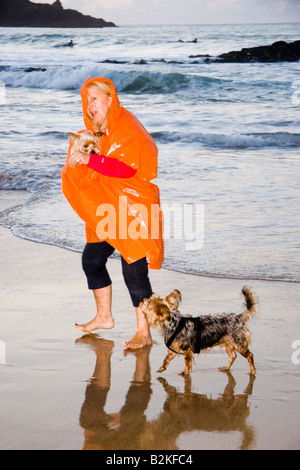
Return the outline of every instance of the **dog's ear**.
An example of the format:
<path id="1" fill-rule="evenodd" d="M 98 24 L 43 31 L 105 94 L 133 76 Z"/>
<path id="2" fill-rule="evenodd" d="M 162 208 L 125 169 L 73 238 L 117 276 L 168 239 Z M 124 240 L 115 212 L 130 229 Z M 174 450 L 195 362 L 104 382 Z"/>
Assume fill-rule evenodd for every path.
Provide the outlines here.
<path id="1" fill-rule="evenodd" d="M 169 316 L 170 315 L 170 311 L 167 305 L 163 304 L 164 303 L 159 303 L 156 308 L 156 312 L 157 316 L 161 322 L 165 321 Z"/>
<path id="2" fill-rule="evenodd" d="M 105 134 L 102 132 L 95 132 L 94 135 L 99 138 L 100 137 Z"/>
<path id="3" fill-rule="evenodd" d="M 168 304 L 169 304 L 171 308 L 173 308 L 177 309 L 181 300 L 181 293 L 177 289 L 173 291 L 166 297 L 166 300 Z"/>
<path id="4" fill-rule="evenodd" d="M 78 136 L 80 135 L 70 132 L 68 133 L 69 137 L 69 140 L 72 141 L 76 138 L 80 137 Z"/>

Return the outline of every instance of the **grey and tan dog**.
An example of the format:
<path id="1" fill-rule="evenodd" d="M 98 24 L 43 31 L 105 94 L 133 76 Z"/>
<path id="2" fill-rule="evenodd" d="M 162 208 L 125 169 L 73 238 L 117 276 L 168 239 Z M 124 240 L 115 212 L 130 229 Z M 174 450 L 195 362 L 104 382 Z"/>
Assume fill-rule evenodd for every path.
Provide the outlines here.
<path id="1" fill-rule="evenodd" d="M 226 366 L 219 369 L 222 371 L 228 371 L 236 358 L 236 351 L 248 360 L 250 367 L 250 374 L 255 374 L 255 370 L 253 355 L 249 348 L 251 341 L 251 334 L 247 325 L 249 319 L 256 313 L 257 303 L 253 293 L 249 288 L 245 287 L 242 290 L 246 304 L 246 310 L 240 314 L 228 313 L 213 315 L 205 315 L 197 317 L 186 316 L 182 316 L 178 310 L 178 307 L 181 300 L 181 295 L 178 290 L 174 290 L 165 299 L 154 294 L 149 298 L 142 301 L 140 306 L 148 322 L 149 326 L 160 331 L 169 350 L 158 372 L 165 371 L 171 361 L 178 354 L 183 354 L 185 362 L 185 368 L 181 375 L 189 375 L 192 368 L 192 360 L 193 354 L 197 354 L 206 349 L 216 346 L 221 348 L 225 347 L 229 360 Z"/>
<path id="2" fill-rule="evenodd" d="M 70 155 L 72 155 L 79 151 L 86 154 L 95 153 L 101 154 L 101 149 L 100 138 L 102 134 L 101 132 L 94 133 L 91 131 L 87 130 L 82 132 L 76 133 L 69 133 L 69 139 L 71 144 Z"/>

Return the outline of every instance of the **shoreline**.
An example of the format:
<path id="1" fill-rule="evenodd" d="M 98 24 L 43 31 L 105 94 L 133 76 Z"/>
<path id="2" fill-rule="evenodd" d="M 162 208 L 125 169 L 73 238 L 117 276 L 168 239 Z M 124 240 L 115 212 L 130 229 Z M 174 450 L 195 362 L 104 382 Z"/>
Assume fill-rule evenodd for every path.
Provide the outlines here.
<path id="1" fill-rule="evenodd" d="M 299 388 L 300 366 L 297 362 L 297 350 L 291 346 L 300 339 L 299 318 L 300 289 L 293 283 L 257 281 L 248 282 L 259 299 L 259 312 L 249 325 L 252 335 L 252 347 L 257 373 L 255 379 L 249 378 L 248 362 L 239 355 L 229 374 L 218 371 L 227 361 L 226 353 L 215 350 L 196 356 L 190 377 L 184 378 L 178 375 L 183 369 L 183 359 L 180 355 L 163 374 L 156 373 L 166 354 L 166 348 L 159 334 L 152 332 L 153 346 L 134 352 L 128 352 L 122 343 L 131 337 L 135 328 L 135 315 L 122 277 L 120 260 L 110 258 L 108 267 L 113 283 L 113 311 L 116 324 L 114 329 L 81 335 L 73 324 L 88 321 L 94 312 L 94 301 L 87 287 L 81 267 L 81 254 L 58 247 L 34 242 L 14 236 L 9 229 L 0 226 L 2 278 L 2 301 L 0 305 L 0 344 L 5 345 L 5 358 L 0 355 L 0 411 L 1 449 L 25 450 L 58 449 L 146 450 L 257 449 L 298 449 L 300 433 Z M 243 311 L 243 300 L 240 292 L 244 282 L 239 280 L 208 278 L 161 269 L 149 272 L 153 290 L 161 295 L 166 295 L 175 288 L 181 291 L 183 299 L 180 309 L 184 315 Z"/>
<path id="2" fill-rule="evenodd" d="M 161 269 L 180 274 L 195 276 L 202 278 L 220 279 L 247 282 L 257 281 L 268 282 L 300 284 L 300 281 L 290 279 L 262 278 L 253 276 L 237 277 L 226 275 L 210 274 L 190 272 L 181 270 L 177 270 L 173 267 L 168 267 L 163 265 Z M 0 212 L 3 210 L 20 205 L 22 206 L 31 195 L 27 190 L 0 190 L 2 197 L 0 201 Z M 52 246 L 76 253 L 81 253 L 81 251 L 71 247 L 62 246 L 58 244 L 30 238 L 19 234 L 15 234 L 11 228 L 1 224 L 0 221 L 0 227 L 4 227 L 11 231 L 13 235 L 19 238 L 30 242 L 37 243 L 48 246 Z M 115 254 L 111 259 L 118 259 L 118 254 Z"/>

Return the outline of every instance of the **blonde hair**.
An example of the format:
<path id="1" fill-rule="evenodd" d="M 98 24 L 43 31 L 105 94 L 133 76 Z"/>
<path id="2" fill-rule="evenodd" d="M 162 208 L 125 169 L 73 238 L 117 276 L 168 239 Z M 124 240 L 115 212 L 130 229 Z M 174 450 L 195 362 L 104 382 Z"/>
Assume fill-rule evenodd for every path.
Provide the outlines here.
<path id="1" fill-rule="evenodd" d="M 91 88 L 95 88 L 99 91 L 103 92 L 108 96 L 106 97 L 111 97 L 111 84 L 108 82 L 100 82 L 96 81 L 88 84 L 86 88 L 88 89 Z M 107 114 L 102 124 L 100 126 L 98 123 L 94 122 L 91 116 L 87 113 L 87 115 L 91 122 L 98 128 L 100 132 L 104 134 L 106 129 L 108 120 L 109 110 L 108 110 Z"/>

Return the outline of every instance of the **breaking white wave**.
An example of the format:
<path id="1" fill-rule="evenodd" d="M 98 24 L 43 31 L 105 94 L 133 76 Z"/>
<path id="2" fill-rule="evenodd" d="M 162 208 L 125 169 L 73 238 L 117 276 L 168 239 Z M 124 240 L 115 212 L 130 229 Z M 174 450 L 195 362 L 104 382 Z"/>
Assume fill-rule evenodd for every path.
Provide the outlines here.
<path id="1" fill-rule="evenodd" d="M 107 68 L 101 64 L 95 65 L 76 67 L 71 66 L 63 67 L 59 66 L 45 67 L 27 67 L 22 69 L 13 67 L 3 67 L 0 70 L 0 79 L 4 82 L 6 86 L 15 88 L 20 87 L 61 90 L 79 90 L 87 77 L 105 76 L 113 80 L 117 89 L 121 92 L 142 93 L 173 93 L 188 87 L 192 89 L 196 89 L 222 83 L 222 79 L 207 76 L 189 75 L 177 72 L 143 71 L 136 70 L 126 71 L 114 71 L 111 67 Z"/>

